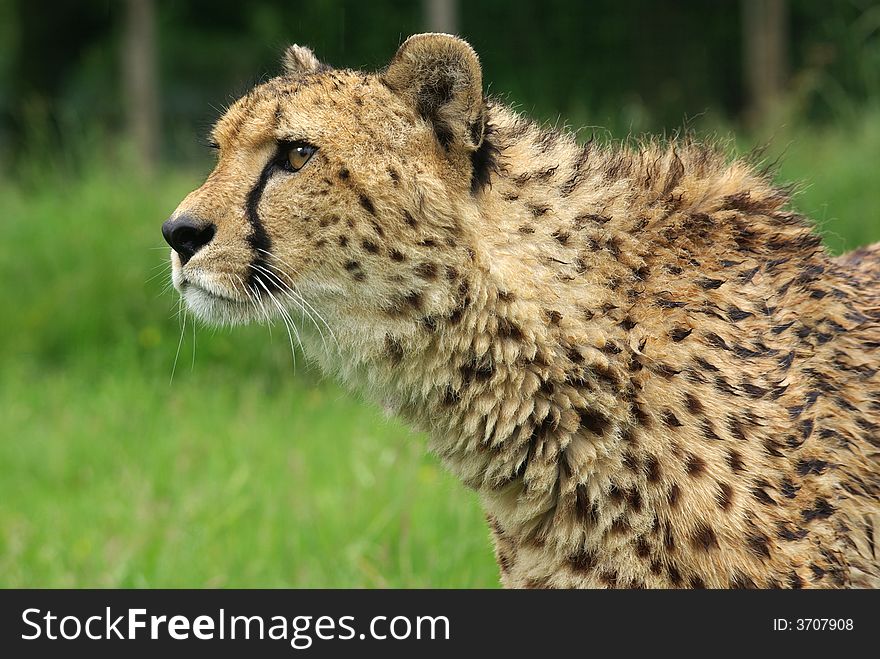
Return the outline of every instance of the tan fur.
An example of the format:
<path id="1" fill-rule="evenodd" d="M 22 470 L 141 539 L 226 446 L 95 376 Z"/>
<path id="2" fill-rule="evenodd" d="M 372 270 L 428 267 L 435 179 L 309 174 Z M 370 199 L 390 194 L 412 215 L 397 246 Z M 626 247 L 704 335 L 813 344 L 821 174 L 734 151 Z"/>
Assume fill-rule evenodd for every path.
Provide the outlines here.
<path id="1" fill-rule="evenodd" d="M 542 128 L 482 95 L 479 62 L 467 43 L 444 35 L 421 35 L 406 42 L 387 70 L 376 74 L 329 70 L 300 53 L 288 57 L 288 75 L 259 86 L 232 106 L 213 131 L 221 150 L 217 167 L 177 210 L 216 225 L 217 235 L 183 267 L 173 254 L 175 283 L 192 310 L 209 322 L 261 321 L 290 311 L 307 355 L 352 388 L 391 407 L 431 436 L 430 447 L 467 486 L 479 492 L 494 536 L 503 585 L 515 587 L 847 587 L 880 585 L 878 429 L 880 418 L 878 248 L 831 260 L 806 221 L 787 208 L 788 197 L 751 166 L 685 140 L 666 145 L 650 142 L 635 148 L 577 144 L 572 135 Z M 253 192 L 281 142 L 300 139 L 319 149 L 299 172 L 270 171 L 260 195 Z M 267 253 L 259 252 L 255 217 L 266 237 Z M 303 307 L 315 323 L 298 323 Z"/>

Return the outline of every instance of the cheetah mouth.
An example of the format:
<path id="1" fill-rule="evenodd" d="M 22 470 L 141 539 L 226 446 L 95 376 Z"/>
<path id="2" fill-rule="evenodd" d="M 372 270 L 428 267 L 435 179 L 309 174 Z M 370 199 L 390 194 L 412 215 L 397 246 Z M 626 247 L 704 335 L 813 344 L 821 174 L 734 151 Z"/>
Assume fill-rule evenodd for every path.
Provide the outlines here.
<path id="1" fill-rule="evenodd" d="M 249 323 L 256 319 L 253 301 L 236 295 L 219 284 L 211 281 L 204 281 L 190 277 L 181 277 L 175 279 L 174 284 L 186 306 L 199 320 L 211 325 L 236 325 Z"/>
<path id="2" fill-rule="evenodd" d="M 181 292 L 185 297 L 188 291 L 195 291 L 196 294 L 206 296 L 218 302 L 237 304 L 245 304 L 244 300 L 232 296 L 224 292 L 217 291 L 215 288 L 209 288 L 197 282 L 187 281 L 182 281 L 180 288 Z"/>

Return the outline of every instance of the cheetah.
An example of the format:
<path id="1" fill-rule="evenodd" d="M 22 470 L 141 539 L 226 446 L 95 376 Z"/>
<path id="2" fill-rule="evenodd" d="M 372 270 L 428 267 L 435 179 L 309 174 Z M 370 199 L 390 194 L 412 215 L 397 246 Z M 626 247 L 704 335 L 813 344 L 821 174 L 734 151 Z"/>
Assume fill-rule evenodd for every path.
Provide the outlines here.
<path id="1" fill-rule="evenodd" d="M 203 185 L 188 195 L 161 229 L 172 248 L 173 283 L 195 316 L 213 325 L 282 320 L 298 335 L 306 356 L 349 388 L 385 405 L 429 436 L 429 448 L 481 501 L 494 542 L 502 586 L 517 588 L 837 588 L 880 586 L 880 379 L 875 351 L 880 347 L 880 245 L 832 259 L 807 221 L 789 207 L 789 192 L 774 185 L 768 173 L 687 137 L 622 144 L 579 143 L 570 131 L 543 127 L 484 94 L 479 58 L 465 41 L 447 34 L 420 34 L 406 39 L 386 68 L 376 73 L 335 69 L 319 61 L 309 48 L 293 45 L 284 53 L 283 74 L 256 87 L 229 107 L 210 134 L 219 160 Z"/>

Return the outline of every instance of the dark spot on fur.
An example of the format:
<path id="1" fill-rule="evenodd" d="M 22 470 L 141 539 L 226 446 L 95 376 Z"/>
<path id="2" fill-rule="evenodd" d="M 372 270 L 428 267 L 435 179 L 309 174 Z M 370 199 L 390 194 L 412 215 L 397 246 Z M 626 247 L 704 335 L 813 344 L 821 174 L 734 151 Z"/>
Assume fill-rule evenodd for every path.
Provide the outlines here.
<path id="1" fill-rule="evenodd" d="M 642 499 L 641 492 L 635 487 L 631 487 L 626 494 L 626 499 L 629 506 L 634 512 L 641 512 L 642 508 Z"/>
<path id="2" fill-rule="evenodd" d="M 515 323 L 505 318 L 500 318 L 498 321 L 498 333 L 499 337 L 509 339 L 516 341 L 521 341 L 523 338 L 523 333 L 519 326 Z"/>
<path id="3" fill-rule="evenodd" d="M 807 419 L 801 422 L 801 434 L 804 441 L 809 438 L 813 431 L 814 425 L 814 421 L 811 419 Z"/>
<path id="4" fill-rule="evenodd" d="M 596 502 L 591 501 L 587 492 L 586 484 L 581 483 L 575 488 L 576 502 L 576 508 L 579 518 L 583 524 L 592 526 L 598 523 L 599 519 L 599 511 Z"/>
<path id="5" fill-rule="evenodd" d="M 704 408 L 702 404 L 696 396 L 691 393 L 687 393 L 685 396 L 685 403 L 688 410 L 690 414 L 696 416 L 702 413 Z"/>
<path id="6" fill-rule="evenodd" d="M 808 532 L 804 529 L 792 529 L 783 522 L 777 524 L 777 535 L 782 539 L 789 541 L 796 541 L 805 537 Z"/>
<path id="7" fill-rule="evenodd" d="M 771 485 L 764 480 L 759 480 L 751 490 L 752 495 L 756 500 L 765 505 L 776 505 L 776 502 L 766 490 Z"/>
<path id="8" fill-rule="evenodd" d="M 622 458 L 622 462 L 625 468 L 634 473 L 638 473 L 640 469 L 640 461 L 638 456 L 630 452 L 625 452 Z"/>
<path id="9" fill-rule="evenodd" d="M 436 279 L 437 273 L 437 267 L 435 263 L 425 262 L 417 265 L 414 269 L 416 275 L 421 278 L 430 281 Z"/>
<path id="10" fill-rule="evenodd" d="M 694 548 L 699 550 L 706 551 L 720 547 L 715 533 L 706 523 L 700 523 L 696 528 L 692 539 Z"/>
<path id="11" fill-rule="evenodd" d="M 732 435 L 737 439 L 741 441 L 746 441 L 747 439 L 743 426 L 740 420 L 731 415 L 728 415 L 727 422 L 728 427 Z"/>
<path id="12" fill-rule="evenodd" d="M 730 350 L 730 348 L 724 340 L 717 334 L 713 332 L 705 333 L 705 337 L 709 345 L 712 347 L 725 350 Z"/>
<path id="13" fill-rule="evenodd" d="M 471 193 L 475 194 L 485 187 L 490 184 L 492 174 L 498 171 L 498 158 L 500 151 L 494 140 L 494 127 L 488 122 L 481 120 L 482 124 L 476 122 L 471 126 L 472 132 L 472 137 L 476 143 L 475 135 L 482 133 L 482 140 L 479 146 L 471 155 L 472 174 L 471 179 Z"/>
<path id="14" fill-rule="evenodd" d="M 378 253 L 379 249 L 378 245 L 369 240 L 364 239 L 361 244 L 364 250 L 370 253 L 374 254 Z"/>
<path id="15" fill-rule="evenodd" d="M 701 577 L 695 575 L 691 577 L 689 582 L 692 589 L 705 589 L 706 587 L 705 583 Z"/>
<path id="16" fill-rule="evenodd" d="M 738 473 L 744 471 L 744 465 L 741 454 L 735 450 L 730 450 L 727 457 L 727 461 L 730 468 L 734 473 Z"/>
<path id="17" fill-rule="evenodd" d="M 695 361 L 699 367 L 703 370 L 707 371 L 718 372 L 719 368 L 700 357 L 696 357 Z"/>
<path id="18" fill-rule="evenodd" d="M 753 579 L 739 571 L 736 571 L 731 580 L 730 587 L 734 589 L 756 589 L 757 585 Z"/>
<path id="19" fill-rule="evenodd" d="M 596 565 L 596 558 L 594 553 L 583 548 L 581 551 L 569 557 L 569 563 L 571 567 L 575 572 L 588 573 L 592 571 Z"/>
<path id="20" fill-rule="evenodd" d="M 408 305 L 414 309 L 420 309 L 422 305 L 422 294 L 416 291 L 412 291 L 403 298 L 407 305 Z"/>
<path id="21" fill-rule="evenodd" d="M 679 502 L 681 490 L 678 484 L 673 483 L 668 492 L 667 497 L 669 504 L 672 508 L 675 508 Z"/>
<path id="22" fill-rule="evenodd" d="M 373 202 L 365 193 L 359 193 L 358 197 L 360 205 L 370 213 L 375 216 L 376 212 Z"/>
<path id="23" fill-rule="evenodd" d="M 493 375 L 495 371 L 493 363 L 487 360 L 482 360 L 472 359 L 460 367 L 460 371 L 462 375 L 463 381 L 468 382 L 472 380 L 483 382 L 488 381 Z"/>
<path id="24" fill-rule="evenodd" d="M 403 349 L 399 341 L 390 335 L 385 335 L 385 352 L 392 364 L 397 365 L 402 361 L 404 354 Z"/>
<path id="25" fill-rule="evenodd" d="M 610 533 L 614 535 L 623 535 L 627 533 L 631 528 L 628 521 L 625 517 L 621 516 L 613 520 L 610 529 Z"/>
<path id="26" fill-rule="evenodd" d="M 655 483 L 659 482 L 661 475 L 661 470 L 659 461 L 657 457 L 650 454 L 646 460 L 646 473 L 648 482 Z"/>
<path id="27" fill-rule="evenodd" d="M 802 518 L 807 522 L 817 519 L 824 519 L 832 515 L 835 509 L 826 499 L 820 497 L 820 498 L 815 499 L 813 506 L 802 511 Z"/>
<path id="28" fill-rule="evenodd" d="M 607 339 L 602 348 L 602 351 L 608 354 L 616 355 L 621 353 L 622 349 L 614 342 Z"/>
<path id="29" fill-rule="evenodd" d="M 641 425 L 647 428 L 652 425 L 652 420 L 649 414 L 639 402 L 638 400 L 633 403 L 633 414 L 637 422 Z"/>
<path id="30" fill-rule="evenodd" d="M 678 428 L 683 426 L 684 424 L 681 423 L 675 415 L 670 409 L 665 409 L 662 414 L 662 419 L 665 425 L 671 428 Z"/>
<path id="31" fill-rule="evenodd" d="M 769 559 L 771 556 L 769 544 L 769 538 L 765 535 L 759 533 L 750 536 L 747 540 L 750 549 L 757 557 L 764 559 Z"/>
<path id="32" fill-rule="evenodd" d="M 686 338 L 694 331 L 690 328 L 676 328 L 671 331 L 670 335 L 671 339 L 675 342 L 680 342 Z"/>
<path id="33" fill-rule="evenodd" d="M 729 510 L 732 505 L 733 497 L 734 492 L 732 486 L 727 483 L 718 483 L 719 490 L 716 496 L 716 502 L 721 509 L 726 511 Z"/>
<path id="34" fill-rule="evenodd" d="M 598 412 L 590 410 L 579 410 L 580 422 L 580 426 L 592 433 L 601 436 L 604 434 L 609 424 L 608 418 Z"/>
<path id="35" fill-rule="evenodd" d="M 544 204 L 536 204 L 528 203 L 526 205 L 530 212 L 534 217 L 539 217 L 547 213 L 551 210 L 551 206 Z"/>
<path id="36" fill-rule="evenodd" d="M 558 230 L 551 234 L 554 239 L 562 245 L 566 245 L 570 237 L 569 233 Z"/>
<path id="37" fill-rule="evenodd" d="M 719 437 L 715 430 L 714 426 L 710 420 L 706 419 L 701 423 L 701 429 L 703 434 L 705 438 L 714 441 L 721 441 L 721 437 Z"/>
<path id="38" fill-rule="evenodd" d="M 828 467 L 829 463 L 819 459 L 800 459 L 797 464 L 797 471 L 799 475 L 804 476 L 810 474 L 814 474 L 818 475 L 824 473 Z"/>
<path id="39" fill-rule="evenodd" d="M 612 502 L 619 504 L 624 500 L 624 494 L 621 490 L 616 484 L 612 482 L 609 488 L 608 495 Z"/>
<path id="40" fill-rule="evenodd" d="M 452 388 L 453 387 L 447 385 L 444 391 L 443 397 L 441 401 L 444 406 L 449 407 L 453 406 L 459 403 L 461 399 L 460 393 Z"/>
<path id="41" fill-rule="evenodd" d="M 762 397 L 767 393 L 766 389 L 750 383 L 745 382 L 740 385 L 741 389 L 751 397 L 756 399 L 760 399 Z"/>
<path id="42" fill-rule="evenodd" d="M 795 497 L 800 488 L 793 483 L 790 479 L 786 478 L 782 480 L 780 486 L 780 490 L 785 497 L 791 499 Z"/>
<path id="43" fill-rule="evenodd" d="M 610 588 L 617 588 L 618 582 L 619 577 L 617 572 L 613 570 L 608 570 L 600 573 L 599 577 L 602 582 Z"/>
<path id="44" fill-rule="evenodd" d="M 653 365 L 652 370 L 660 375 L 666 379 L 670 379 L 682 371 L 678 370 L 667 364 L 661 363 L 657 363 Z"/>
<path id="45" fill-rule="evenodd" d="M 689 454 L 686 464 L 686 472 L 692 477 L 697 477 L 702 475 L 706 469 L 706 463 L 702 458 L 693 454 Z"/>
<path id="46" fill-rule="evenodd" d="M 736 322 L 744 319 L 754 315 L 750 312 L 744 311 L 734 306 L 729 306 L 727 312 L 728 317 L 731 321 Z"/>

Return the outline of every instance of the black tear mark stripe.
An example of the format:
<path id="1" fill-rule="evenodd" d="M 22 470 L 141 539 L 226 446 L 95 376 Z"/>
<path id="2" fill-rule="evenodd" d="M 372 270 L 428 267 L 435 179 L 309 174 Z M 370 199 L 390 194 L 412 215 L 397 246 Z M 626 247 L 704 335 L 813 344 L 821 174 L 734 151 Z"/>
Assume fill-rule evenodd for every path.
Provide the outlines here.
<path id="1" fill-rule="evenodd" d="M 247 195 L 246 202 L 246 216 L 251 228 L 251 232 L 246 239 L 255 254 L 248 272 L 247 279 L 248 287 L 261 295 L 267 288 L 270 292 L 279 289 L 278 283 L 275 276 L 270 276 L 265 272 L 271 270 L 267 258 L 272 246 L 271 239 L 265 229 L 259 216 L 258 207 L 267 182 L 277 164 L 274 156 L 263 169 L 256 183 Z M 262 284 L 257 281 L 257 276 Z"/>

